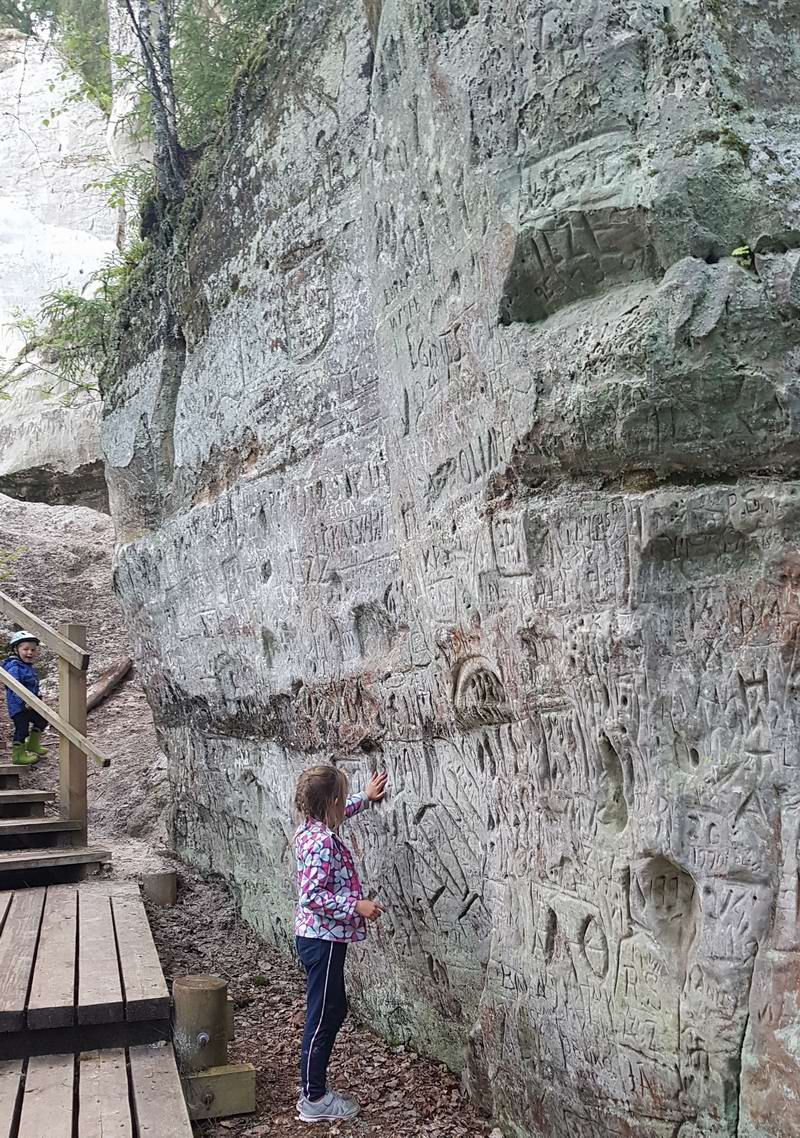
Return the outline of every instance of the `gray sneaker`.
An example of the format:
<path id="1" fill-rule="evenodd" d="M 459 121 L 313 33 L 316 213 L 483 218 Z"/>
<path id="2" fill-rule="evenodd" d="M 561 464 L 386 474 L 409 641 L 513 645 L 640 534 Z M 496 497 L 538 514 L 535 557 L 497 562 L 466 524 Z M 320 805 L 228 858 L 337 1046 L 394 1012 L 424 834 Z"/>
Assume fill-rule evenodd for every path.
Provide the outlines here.
<path id="1" fill-rule="evenodd" d="M 303 1097 L 298 1101 L 298 1116 L 299 1120 L 310 1123 L 321 1121 L 347 1121 L 356 1117 L 360 1110 L 358 1103 L 353 1100 L 329 1090 L 321 1099 L 313 1102 Z"/>

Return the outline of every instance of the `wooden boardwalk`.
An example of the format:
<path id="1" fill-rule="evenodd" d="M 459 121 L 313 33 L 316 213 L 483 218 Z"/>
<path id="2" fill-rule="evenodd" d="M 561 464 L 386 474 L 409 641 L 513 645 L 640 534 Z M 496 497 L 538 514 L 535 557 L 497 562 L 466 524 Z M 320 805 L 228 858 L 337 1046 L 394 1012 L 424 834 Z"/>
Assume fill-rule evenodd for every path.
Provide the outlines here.
<path id="1" fill-rule="evenodd" d="M 169 1038 L 170 998 L 137 884 L 129 882 L 88 882 L 0 892 L 0 1060 L 141 1044 Z"/>
<path id="2" fill-rule="evenodd" d="M 0 1063 L 0 1138 L 182 1138 L 191 1138 L 192 1130 L 171 1043 L 86 1053 L 50 1055 Z"/>
<path id="3" fill-rule="evenodd" d="M 192 1131 L 170 1035 L 171 1002 L 138 886 L 128 882 L 85 881 L 85 875 L 111 859 L 110 851 L 88 844 L 86 758 L 91 758 L 104 768 L 110 763 L 86 738 L 87 706 L 85 627 L 69 624 L 56 631 L 0 591 L 0 612 L 19 626 L 29 629 L 59 657 L 59 713 L 39 700 L 0 667 L 0 692 L 9 687 L 40 713 L 59 734 L 59 818 L 45 817 L 45 806 L 56 802 L 54 792 L 25 789 L 20 780 L 24 767 L 0 763 L 0 1138 L 191 1138 Z"/>
<path id="4" fill-rule="evenodd" d="M 0 1138 L 173 1138 L 191 1138 L 192 1131 L 170 1036 L 170 998 L 139 890 L 135 882 L 86 882 L 0 892 Z"/>

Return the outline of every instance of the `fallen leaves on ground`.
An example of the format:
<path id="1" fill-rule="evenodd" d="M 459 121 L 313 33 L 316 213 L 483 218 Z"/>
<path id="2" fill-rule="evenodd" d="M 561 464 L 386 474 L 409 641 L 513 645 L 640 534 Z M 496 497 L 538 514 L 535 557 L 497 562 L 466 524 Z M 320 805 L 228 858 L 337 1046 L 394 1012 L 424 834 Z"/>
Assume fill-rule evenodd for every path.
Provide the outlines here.
<path id="1" fill-rule="evenodd" d="M 363 1112 L 352 1124 L 334 1123 L 308 1127 L 296 1118 L 298 1049 L 304 1009 L 303 981 L 299 968 L 263 942 L 237 917 L 234 906 L 221 883 L 205 880 L 182 865 L 178 905 L 171 909 L 149 908 L 153 930 L 167 978 L 194 973 L 211 973 L 227 979 L 235 1005 L 236 1038 L 229 1048 L 229 1061 L 253 1063 L 257 1070 L 257 1114 L 196 1124 L 197 1133 L 205 1138 L 300 1138 L 378 1138 L 486 1138 L 492 1128 L 463 1097 L 457 1078 L 441 1064 L 422 1058 L 412 1051 L 392 1046 L 350 1017 L 339 1035 L 330 1073 L 331 1085 L 358 1098 Z"/>

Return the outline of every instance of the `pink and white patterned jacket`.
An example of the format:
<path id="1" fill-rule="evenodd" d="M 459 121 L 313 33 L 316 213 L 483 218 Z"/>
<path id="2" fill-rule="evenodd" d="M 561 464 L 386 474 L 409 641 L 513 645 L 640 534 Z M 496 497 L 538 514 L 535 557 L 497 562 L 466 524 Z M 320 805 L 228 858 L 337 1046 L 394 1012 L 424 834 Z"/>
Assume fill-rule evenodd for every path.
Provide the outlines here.
<path id="1" fill-rule="evenodd" d="M 357 902 L 364 896 L 351 852 L 339 837 L 320 821 L 309 817 L 298 829 L 294 838 L 297 870 L 298 898 L 295 921 L 295 936 L 349 943 L 363 940 L 366 936 L 366 920 L 355 912 Z M 344 817 L 350 818 L 364 809 L 369 802 L 365 793 L 348 796 Z"/>

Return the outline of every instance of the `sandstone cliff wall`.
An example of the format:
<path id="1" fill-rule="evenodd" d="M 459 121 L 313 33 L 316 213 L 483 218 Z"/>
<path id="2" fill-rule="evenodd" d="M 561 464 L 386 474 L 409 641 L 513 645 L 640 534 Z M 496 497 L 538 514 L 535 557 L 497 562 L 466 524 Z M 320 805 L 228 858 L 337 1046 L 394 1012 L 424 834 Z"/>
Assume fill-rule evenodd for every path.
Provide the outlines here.
<path id="1" fill-rule="evenodd" d="M 291 800 L 294 777 L 307 762 L 333 755 L 361 784 L 375 764 L 389 769 L 392 791 L 386 810 L 353 828 L 368 883 L 390 910 L 352 973 L 361 1008 L 383 1031 L 465 1067 L 472 1087 L 513 1134 L 527 1138 L 787 1138 L 800 1135 L 797 1053 L 800 954 L 798 711 L 800 607 L 798 396 L 800 269 L 797 0 L 655 3 L 624 0 L 334 0 L 301 6 L 241 87 L 222 155 L 203 164 L 170 247 L 161 234 L 123 325 L 118 378 L 106 393 L 105 444 L 120 542 L 117 582 L 177 788 L 175 839 L 184 856 L 232 881 L 247 919 L 278 941 L 289 942 Z"/>

